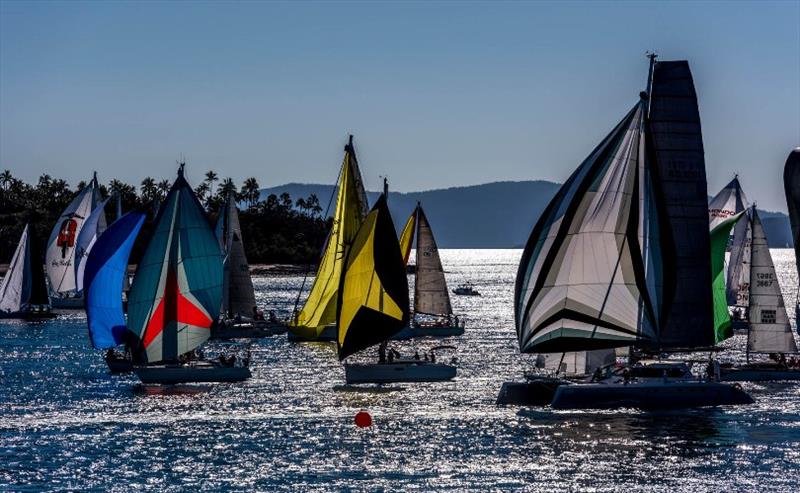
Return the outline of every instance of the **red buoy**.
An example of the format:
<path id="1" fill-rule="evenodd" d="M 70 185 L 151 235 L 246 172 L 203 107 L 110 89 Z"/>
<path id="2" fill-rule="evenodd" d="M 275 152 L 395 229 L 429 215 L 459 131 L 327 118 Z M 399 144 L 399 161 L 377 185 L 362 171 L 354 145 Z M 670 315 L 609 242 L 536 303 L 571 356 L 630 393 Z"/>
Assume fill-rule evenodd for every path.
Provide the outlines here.
<path id="1" fill-rule="evenodd" d="M 370 414 L 366 411 L 361 410 L 357 413 L 354 420 L 356 425 L 360 428 L 370 427 L 372 424 L 372 418 Z"/>

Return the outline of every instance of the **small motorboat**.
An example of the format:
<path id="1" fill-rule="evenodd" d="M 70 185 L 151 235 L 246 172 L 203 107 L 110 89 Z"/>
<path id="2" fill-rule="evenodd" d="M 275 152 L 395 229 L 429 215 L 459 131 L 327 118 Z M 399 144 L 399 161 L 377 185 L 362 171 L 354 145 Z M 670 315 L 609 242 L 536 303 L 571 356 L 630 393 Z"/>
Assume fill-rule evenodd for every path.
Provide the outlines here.
<path id="1" fill-rule="evenodd" d="M 453 291 L 454 294 L 468 296 L 481 296 L 480 292 L 476 290 L 471 282 L 466 282 L 466 283 L 458 285 Z"/>
<path id="2" fill-rule="evenodd" d="M 196 360 L 185 363 L 160 363 L 144 365 L 134 365 L 133 370 L 142 382 L 148 384 L 210 383 L 217 382 L 237 382 L 246 380 L 252 376 L 247 364 L 239 366 L 224 364 L 218 361 Z"/>

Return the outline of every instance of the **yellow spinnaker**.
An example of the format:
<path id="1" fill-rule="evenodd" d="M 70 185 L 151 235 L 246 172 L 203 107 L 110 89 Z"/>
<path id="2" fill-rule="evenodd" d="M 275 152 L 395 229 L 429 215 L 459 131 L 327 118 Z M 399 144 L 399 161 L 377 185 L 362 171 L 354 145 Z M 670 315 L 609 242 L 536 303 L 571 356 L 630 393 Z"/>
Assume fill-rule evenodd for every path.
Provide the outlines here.
<path id="1" fill-rule="evenodd" d="M 404 262 L 407 266 L 415 234 L 416 228 L 416 222 L 418 206 L 417 206 L 408 219 L 402 231 L 400 239 L 400 247 Z"/>
<path id="2" fill-rule="evenodd" d="M 302 309 L 290 324 L 290 330 L 296 335 L 311 340 L 316 339 L 327 325 L 335 323 L 336 317 L 339 282 L 345 257 L 367 213 L 366 197 L 352 142 L 352 135 L 346 148 L 340 176 L 336 207 L 334 212 L 332 229 L 313 284 L 308 297 Z"/>

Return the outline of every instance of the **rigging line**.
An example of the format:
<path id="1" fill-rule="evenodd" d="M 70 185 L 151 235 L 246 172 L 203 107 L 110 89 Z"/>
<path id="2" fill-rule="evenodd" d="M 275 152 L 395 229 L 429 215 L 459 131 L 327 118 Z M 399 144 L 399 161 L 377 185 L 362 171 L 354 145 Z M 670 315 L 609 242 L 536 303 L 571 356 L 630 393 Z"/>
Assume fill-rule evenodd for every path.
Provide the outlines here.
<path id="1" fill-rule="evenodd" d="M 310 265 L 306 263 L 306 268 L 304 273 L 303 280 L 300 287 L 293 307 L 291 320 L 294 320 L 297 316 L 297 310 L 299 303 L 300 297 L 304 289 L 310 270 Z M 323 219 L 323 220 L 327 220 L 331 205 L 332 205 L 333 199 L 337 192 L 337 187 L 334 186 L 330 195 Z M 339 172 L 337 176 L 336 183 L 338 184 L 344 170 L 344 163 L 340 168 Z M 322 244 L 321 250 L 326 245 Z"/>

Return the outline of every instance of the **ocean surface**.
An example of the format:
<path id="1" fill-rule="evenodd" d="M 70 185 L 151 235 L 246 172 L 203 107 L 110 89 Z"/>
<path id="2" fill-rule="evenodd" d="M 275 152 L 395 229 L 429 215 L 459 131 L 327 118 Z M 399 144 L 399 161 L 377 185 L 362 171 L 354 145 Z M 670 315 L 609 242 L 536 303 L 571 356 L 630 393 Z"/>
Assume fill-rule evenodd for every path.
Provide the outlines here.
<path id="1" fill-rule="evenodd" d="M 744 384 L 757 403 L 741 407 L 662 412 L 620 410 L 601 412 L 560 412 L 544 409 L 495 406 L 502 381 L 521 380 L 536 358 L 518 353 L 513 323 L 512 296 L 520 250 L 442 250 L 449 287 L 470 279 L 483 295 L 479 297 L 452 296 L 454 308 L 468 322 L 465 336 L 446 341 L 457 346 L 458 377 L 451 382 L 395 385 L 356 391 L 344 387 L 344 374 L 332 345 L 321 343 L 289 344 L 284 336 L 254 341 L 251 346 L 253 378 L 246 383 L 145 388 L 132 376 L 109 376 L 100 352 L 90 349 L 83 313 L 74 312 L 45 323 L 0 322 L 0 491 L 512 491 L 668 491 L 672 492 L 797 491 L 800 487 L 800 383 Z M 255 278 L 259 303 L 283 316 L 291 313 L 303 276 Z M 794 306 L 797 282 L 791 250 L 772 250 L 788 306 Z M 353 416 L 365 408 L 375 419 L 372 428 L 358 429 Z M 736 337 L 724 358 L 743 358 L 741 337 Z M 425 341 L 401 344 L 404 352 L 428 348 L 441 342 Z"/>

